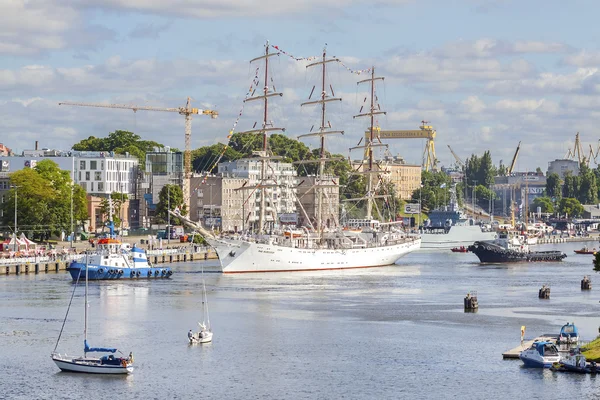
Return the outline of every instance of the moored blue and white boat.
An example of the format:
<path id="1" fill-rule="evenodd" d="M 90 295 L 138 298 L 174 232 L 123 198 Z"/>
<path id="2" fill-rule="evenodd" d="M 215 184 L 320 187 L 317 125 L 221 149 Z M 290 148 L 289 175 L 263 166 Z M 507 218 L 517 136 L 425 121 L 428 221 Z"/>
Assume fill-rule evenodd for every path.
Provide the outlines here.
<path id="1" fill-rule="evenodd" d="M 97 252 L 88 255 L 88 265 L 78 260 L 73 261 L 67 269 L 71 275 L 74 281 L 84 278 L 87 267 L 89 280 L 111 280 L 126 279 L 149 278 L 169 278 L 172 274 L 171 268 L 167 267 L 154 267 L 149 263 L 145 251 L 135 246 L 129 250 L 120 247 L 120 243 L 115 239 L 100 239 L 98 246 L 99 248 Z"/>
<path id="2" fill-rule="evenodd" d="M 544 341 L 538 341 L 533 343 L 531 347 L 521 352 L 519 357 L 523 362 L 526 367 L 541 368 L 550 368 L 555 363 L 560 363 L 561 357 L 557 348 L 552 342 Z"/>
<path id="3" fill-rule="evenodd" d="M 574 323 L 567 323 L 562 326 L 559 336 L 557 340 L 557 344 L 577 344 L 579 339 L 579 335 L 578 330 Z"/>

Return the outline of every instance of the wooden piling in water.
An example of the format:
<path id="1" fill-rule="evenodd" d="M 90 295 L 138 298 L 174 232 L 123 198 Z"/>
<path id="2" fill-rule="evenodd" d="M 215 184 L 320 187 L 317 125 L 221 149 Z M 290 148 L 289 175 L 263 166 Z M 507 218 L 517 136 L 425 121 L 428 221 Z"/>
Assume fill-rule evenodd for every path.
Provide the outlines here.
<path id="1" fill-rule="evenodd" d="M 539 290 L 538 297 L 541 299 L 549 299 L 550 297 L 550 287 L 546 285 L 543 285 L 541 289 Z"/>
<path id="2" fill-rule="evenodd" d="M 587 275 L 582 279 L 581 284 L 581 290 L 591 290 L 592 288 L 591 280 Z"/>
<path id="3" fill-rule="evenodd" d="M 477 292 L 472 291 L 468 293 L 464 299 L 464 308 L 465 312 L 474 312 L 478 310 L 478 305 Z"/>

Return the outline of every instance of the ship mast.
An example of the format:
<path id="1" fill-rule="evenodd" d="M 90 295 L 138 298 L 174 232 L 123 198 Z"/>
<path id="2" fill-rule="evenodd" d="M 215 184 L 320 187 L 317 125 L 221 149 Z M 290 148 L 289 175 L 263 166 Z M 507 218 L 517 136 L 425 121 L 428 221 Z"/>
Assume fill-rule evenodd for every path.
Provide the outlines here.
<path id="1" fill-rule="evenodd" d="M 313 162 L 318 162 L 319 166 L 317 179 L 315 183 L 317 188 L 316 190 L 317 198 L 317 229 L 321 234 L 323 229 L 323 188 L 330 185 L 325 184 L 324 174 L 325 168 L 325 162 L 333 159 L 326 156 L 325 143 L 325 136 L 332 134 L 344 134 L 344 131 L 338 131 L 330 130 L 331 124 L 326 119 L 326 103 L 334 101 L 341 101 L 341 98 L 336 98 L 330 84 L 329 88 L 331 91 L 331 96 L 328 95 L 326 81 L 326 67 L 329 62 L 339 62 L 339 58 L 327 58 L 326 51 L 324 47 L 321 61 L 315 62 L 307 65 L 306 68 L 321 66 L 322 73 L 321 86 L 321 92 L 320 99 L 302 103 L 301 106 L 320 104 L 321 106 L 320 126 L 317 132 L 298 136 L 298 138 L 316 136 L 320 136 L 320 154 L 318 160 L 308 160 L 302 163 Z M 315 87 L 314 85 L 309 99 L 312 97 Z"/>
<path id="2" fill-rule="evenodd" d="M 249 134 L 260 133 L 263 137 L 263 144 L 260 156 L 261 168 L 259 189 L 260 187 L 260 210 L 259 218 L 258 233 L 264 232 L 265 218 L 265 205 L 266 201 L 265 190 L 267 186 L 264 183 L 266 172 L 267 160 L 269 159 L 268 138 L 268 133 L 272 131 L 285 131 L 285 128 L 275 128 L 268 118 L 268 113 L 269 97 L 282 96 L 282 93 L 275 91 L 274 85 L 272 91 L 269 87 L 269 57 L 278 56 L 278 53 L 269 53 L 269 42 L 267 41 L 265 47 L 265 54 L 259 57 L 252 59 L 250 63 L 263 60 L 265 64 L 264 77 L 264 82 L 263 95 L 251 97 L 249 97 L 243 101 L 245 102 L 263 99 L 264 108 L 262 126 L 260 129 L 255 129 L 239 133 L 241 134 Z"/>
<path id="3" fill-rule="evenodd" d="M 375 100 L 375 81 L 380 80 L 384 81 L 384 77 L 375 77 L 375 68 L 374 65 L 371 69 L 371 78 L 357 82 L 357 84 L 366 83 L 370 83 L 370 103 L 369 112 L 356 115 L 353 118 L 368 116 L 370 117 L 369 137 L 365 146 L 358 146 L 351 149 L 363 147 L 366 149 L 367 157 L 367 170 L 362 172 L 368 174 L 367 187 L 367 192 L 366 196 L 367 200 L 367 219 L 373 219 L 372 210 L 375 196 L 374 191 L 372 175 L 382 173 L 377 169 L 376 171 L 373 167 L 373 147 L 381 146 L 383 144 L 378 144 L 374 143 L 375 135 L 375 115 L 382 114 L 386 115 L 386 111 L 381 111 Z"/>

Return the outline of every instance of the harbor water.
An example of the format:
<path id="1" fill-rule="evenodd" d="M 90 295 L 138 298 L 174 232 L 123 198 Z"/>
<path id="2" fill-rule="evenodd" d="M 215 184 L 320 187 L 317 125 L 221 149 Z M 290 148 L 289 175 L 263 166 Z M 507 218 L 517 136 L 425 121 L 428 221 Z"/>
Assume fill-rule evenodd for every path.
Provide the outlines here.
<path id="1" fill-rule="evenodd" d="M 201 318 L 202 275 L 199 262 L 172 264 L 175 272 L 170 280 L 143 280 L 128 282 L 89 282 L 89 345 L 117 347 L 126 355 L 133 351 L 135 371 L 130 376 L 95 376 L 60 372 L 49 356 L 56 343 L 74 284 L 67 273 L 9 276 L 0 278 L 0 399 L 103 399 L 114 396 L 129 399 L 433 399 L 467 398 L 504 399 L 597 398 L 597 377 L 523 368 L 519 360 L 502 360 L 502 352 L 519 345 L 521 325 L 526 325 L 526 338 L 557 332 L 566 321 L 575 322 L 583 339 L 591 340 L 598 334 L 600 301 L 600 275 L 592 271 L 592 256 L 573 254 L 583 243 L 544 245 L 541 249 L 560 249 L 569 255 L 564 262 L 503 265 L 480 265 L 475 255 L 445 251 L 418 251 L 403 258 L 396 266 L 356 270 L 286 273 L 228 275 L 205 273 L 213 340 L 211 344 L 188 346 L 187 333 Z M 57 351 L 80 356 L 83 349 L 83 287 L 78 287 Z M 465 314 L 462 301 L 469 290 L 478 292 L 479 312 Z M 592 277 L 592 291 L 581 291 L 580 282 L 584 275 Z M 538 299 L 538 290 L 545 284 L 551 287 L 550 300 Z"/>

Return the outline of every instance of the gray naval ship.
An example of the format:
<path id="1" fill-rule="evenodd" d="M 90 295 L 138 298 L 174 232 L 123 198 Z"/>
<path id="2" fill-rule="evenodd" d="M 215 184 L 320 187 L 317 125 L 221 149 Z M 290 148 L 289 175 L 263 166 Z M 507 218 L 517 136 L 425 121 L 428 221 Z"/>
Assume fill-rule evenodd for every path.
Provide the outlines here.
<path id="1" fill-rule="evenodd" d="M 475 224 L 474 220 L 466 216 L 463 211 L 459 208 L 455 193 L 452 189 L 450 203 L 446 206 L 442 208 L 434 210 L 428 215 L 429 219 L 424 222 L 420 230 L 421 238 L 421 249 L 451 249 L 455 247 L 466 246 L 470 245 L 477 241 L 485 241 L 494 240 L 496 236 L 495 232 L 490 230 L 486 230 L 483 226 Z"/>

